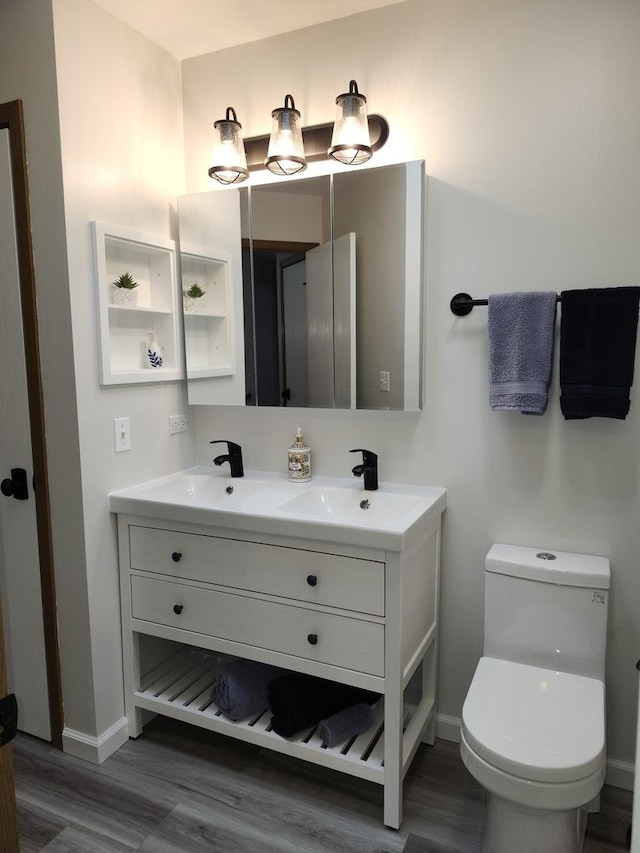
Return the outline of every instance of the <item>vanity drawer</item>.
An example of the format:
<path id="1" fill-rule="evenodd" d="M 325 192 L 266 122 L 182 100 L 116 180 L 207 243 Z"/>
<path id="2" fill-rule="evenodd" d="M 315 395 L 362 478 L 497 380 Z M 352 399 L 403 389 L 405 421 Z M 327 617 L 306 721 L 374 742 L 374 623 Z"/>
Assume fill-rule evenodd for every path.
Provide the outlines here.
<path id="1" fill-rule="evenodd" d="M 307 608 L 197 587 L 186 584 L 137 575 L 131 575 L 131 605 L 133 618 L 283 653 L 378 676 L 384 675 L 384 625 L 359 619 L 319 612 Z"/>
<path id="2" fill-rule="evenodd" d="M 130 531 L 131 568 L 139 570 L 151 571 L 181 579 L 210 582 L 240 590 L 246 590 L 380 616 L 384 616 L 384 563 L 306 550 L 137 526 L 131 526 Z"/>

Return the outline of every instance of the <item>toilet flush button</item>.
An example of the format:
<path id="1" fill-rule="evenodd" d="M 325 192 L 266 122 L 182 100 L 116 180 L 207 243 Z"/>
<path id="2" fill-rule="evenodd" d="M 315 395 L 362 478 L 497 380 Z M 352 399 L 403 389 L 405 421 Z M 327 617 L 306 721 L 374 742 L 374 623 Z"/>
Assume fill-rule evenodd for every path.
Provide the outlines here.
<path id="1" fill-rule="evenodd" d="M 536 554 L 536 558 L 543 560 L 551 561 L 556 559 L 556 555 L 550 552 L 540 552 Z"/>

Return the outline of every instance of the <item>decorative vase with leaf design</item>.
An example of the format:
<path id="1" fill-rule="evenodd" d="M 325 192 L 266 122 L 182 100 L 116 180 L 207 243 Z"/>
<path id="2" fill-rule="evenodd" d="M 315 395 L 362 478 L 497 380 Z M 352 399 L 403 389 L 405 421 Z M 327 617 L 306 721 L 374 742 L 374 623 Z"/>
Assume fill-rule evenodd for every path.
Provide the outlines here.
<path id="1" fill-rule="evenodd" d="M 163 363 L 163 358 L 161 353 L 161 349 L 157 341 L 157 334 L 154 332 L 149 332 L 149 336 L 147 350 L 147 358 L 149 367 L 154 368 L 162 367 Z"/>

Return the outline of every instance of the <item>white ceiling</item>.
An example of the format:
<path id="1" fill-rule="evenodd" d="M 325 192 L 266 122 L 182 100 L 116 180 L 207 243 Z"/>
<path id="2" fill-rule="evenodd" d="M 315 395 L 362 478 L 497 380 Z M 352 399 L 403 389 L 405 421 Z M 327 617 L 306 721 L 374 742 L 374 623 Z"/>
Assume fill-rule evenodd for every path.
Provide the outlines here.
<path id="1" fill-rule="evenodd" d="M 257 40 L 380 7 L 402 2 L 404 0 L 94 0 L 101 6 L 145 35 L 180 60 Z"/>

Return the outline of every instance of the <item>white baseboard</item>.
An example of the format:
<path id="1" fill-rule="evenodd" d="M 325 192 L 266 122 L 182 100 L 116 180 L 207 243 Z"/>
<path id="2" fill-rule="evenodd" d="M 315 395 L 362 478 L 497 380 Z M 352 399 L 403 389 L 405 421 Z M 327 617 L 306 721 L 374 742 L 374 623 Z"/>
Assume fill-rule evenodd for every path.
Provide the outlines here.
<path id="1" fill-rule="evenodd" d="M 460 718 L 452 717 L 448 715 L 440 714 L 436 714 L 436 738 L 458 743 L 460 742 Z"/>
<path id="2" fill-rule="evenodd" d="M 65 727 L 62 734 L 63 748 L 64 752 L 97 765 L 102 763 L 129 739 L 127 718 L 122 716 L 114 725 L 97 737 L 87 735 L 81 732 Z"/>
<path id="3" fill-rule="evenodd" d="M 634 771 L 635 765 L 631 763 L 616 759 L 607 759 L 607 769 L 605 783 L 611 786 L 631 791 L 634 789 Z"/>
<path id="4" fill-rule="evenodd" d="M 90 736 L 78 731 L 65 727 L 62 734 L 64 752 L 94 764 L 101 764 L 129 739 L 127 718 L 123 717 L 98 737 Z M 616 759 L 608 759 L 605 783 L 614 787 L 632 791 L 634 780 L 634 767 L 632 763 Z M 436 738 L 456 743 L 460 743 L 460 718 L 442 714 L 436 714 Z"/>
<path id="5" fill-rule="evenodd" d="M 605 784 L 626 790 L 632 791 L 634 786 L 634 767 L 632 763 L 614 759 L 608 759 L 606 773 Z M 460 718 L 453 717 L 445 714 L 436 714 L 436 738 L 458 743 L 460 742 Z"/>

